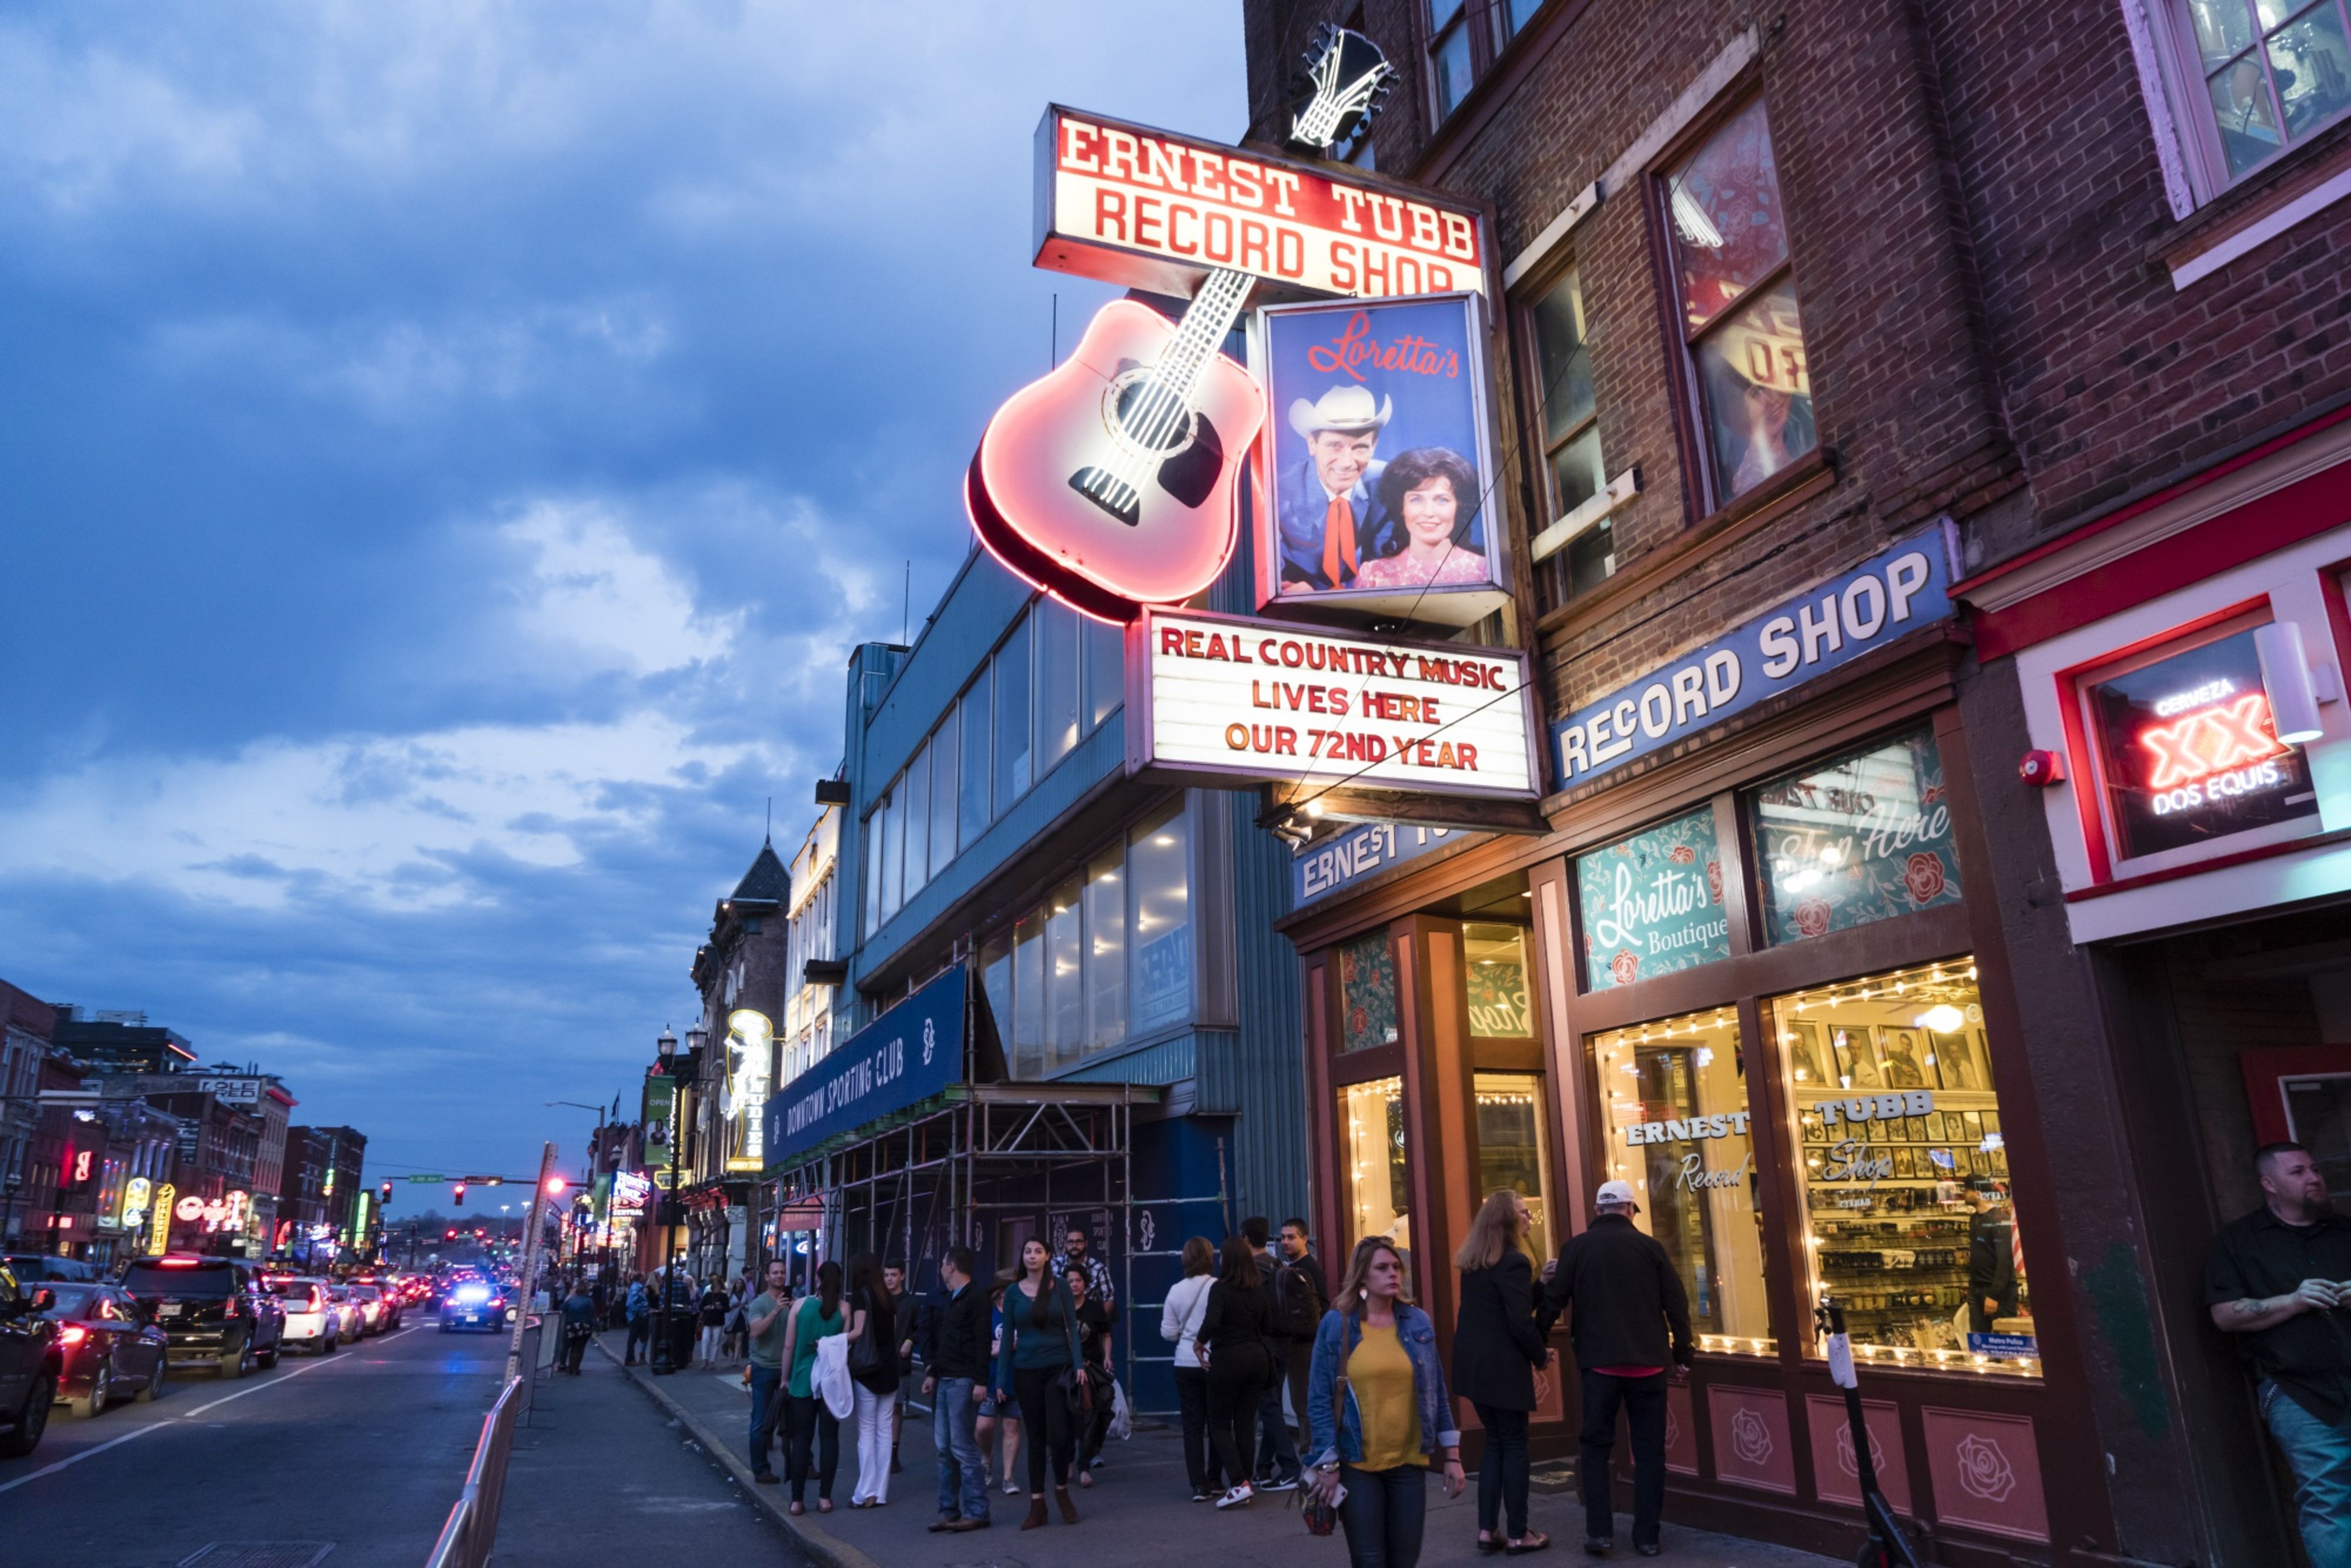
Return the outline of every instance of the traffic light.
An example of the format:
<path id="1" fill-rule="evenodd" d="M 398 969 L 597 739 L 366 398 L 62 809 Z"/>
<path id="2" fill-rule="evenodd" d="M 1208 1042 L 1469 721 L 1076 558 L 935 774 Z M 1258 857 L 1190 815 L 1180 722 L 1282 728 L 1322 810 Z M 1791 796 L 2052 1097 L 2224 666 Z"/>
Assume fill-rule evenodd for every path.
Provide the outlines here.
<path id="1" fill-rule="evenodd" d="M 458 1233 L 455 1228 L 444 1228 L 444 1239 L 453 1240 L 456 1239 Z"/>
<path id="2" fill-rule="evenodd" d="M 381 1183 L 379 1208 L 387 1208 L 392 1200 L 393 1184 L 390 1179 Z"/>
<path id="3" fill-rule="evenodd" d="M 462 1207 L 465 1200 L 466 1184 L 463 1179 L 453 1184 L 453 1207 Z"/>
<path id="4" fill-rule="evenodd" d="M 549 1198 L 559 1198 L 566 1190 L 568 1183 L 561 1176 L 550 1176 L 547 1180 L 544 1189 L 544 1196 Z"/>

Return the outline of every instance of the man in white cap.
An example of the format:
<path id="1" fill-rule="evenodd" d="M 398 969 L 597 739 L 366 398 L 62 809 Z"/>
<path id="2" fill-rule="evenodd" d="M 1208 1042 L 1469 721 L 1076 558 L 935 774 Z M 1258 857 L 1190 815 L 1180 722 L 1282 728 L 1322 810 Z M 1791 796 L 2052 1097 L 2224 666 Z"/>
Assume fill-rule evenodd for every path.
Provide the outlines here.
<path id="1" fill-rule="evenodd" d="M 1306 459 L 1282 476 L 1278 513 L 1284 591 L 1349 587 L 1362 560 L 1390 552 L 1388 513 L 1378 498 L 1378 478 L 1385 465 L 1374 456 L 1382 432 L 1393 414 L 1393 398 L 1375 400 L 1366 387 L 1342 384 L 1329 389 L 1316 400 L 1294 399 L 1289 411 L 1290 424 L 1308 443 Z"/>
<path id="2" fill-rule="evenodd" d="M 1587 1519 L 1585 1550 L 1598 1556 L 1613 1547 L 1614 1516 L 1611 1457 L 1619 1406 L 1627 1416 L 1635 1469 L 1633 1546 L 1643 1556 L 1657 1556 L 1664 1489 L 1667 1367 L 1678 1377 L 1689 1367 L 1693 1347 L 1687 1292 L 1665 1248 L 1632 1223 L 1639 1207 L 1630 1184 L 1610 1179 L 1597 1189 L 1594 1220 L 1563 1247 L 1537 1314 L 1538 1329 L 1546 1334 L 1562 1312 L 1573 1309 L 1571 1340 L 1581 1377 L 1583 1418 L 1579 1474 Z"/>

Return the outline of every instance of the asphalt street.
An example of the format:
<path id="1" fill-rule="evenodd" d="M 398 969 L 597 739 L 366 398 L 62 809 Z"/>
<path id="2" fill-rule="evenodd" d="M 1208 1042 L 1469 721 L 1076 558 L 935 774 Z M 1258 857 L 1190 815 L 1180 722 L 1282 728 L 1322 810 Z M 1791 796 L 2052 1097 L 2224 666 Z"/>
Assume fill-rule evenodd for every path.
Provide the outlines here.
<path id="1" fill-rule="evenodd" d="M 126 1402 L 89 1421 L 58 1409 L 34 1456 L 0 1464 L 0 1533 L 38 1545 L 41 1558 L 98 1568 L 171 1568 L 265 1560 L 235 1548 L 310 1542 L 311 1552 L 270 1552 L 266 1561 L 415 1567 L 423 1563 L 457 1492 L 505 1366 L 506 1338 L 445 1333 L 414 1319 L 408 1327 L 323 1357 L 292 1357 L 235 1383 L 177 1367 L 163 1397 L 149 1406 Z M 591 1364 L 583 1378 L 543 1380 L 538 1409 L 517 1436 L 496 1563 L 577 1564 L 674 1546 L 680 1523 L 714 1549 L 758 1551 L 762 1562 L 799 1560 L 778 1527 L 746 1503 L 734 1484 L 613 1368 Z"/>

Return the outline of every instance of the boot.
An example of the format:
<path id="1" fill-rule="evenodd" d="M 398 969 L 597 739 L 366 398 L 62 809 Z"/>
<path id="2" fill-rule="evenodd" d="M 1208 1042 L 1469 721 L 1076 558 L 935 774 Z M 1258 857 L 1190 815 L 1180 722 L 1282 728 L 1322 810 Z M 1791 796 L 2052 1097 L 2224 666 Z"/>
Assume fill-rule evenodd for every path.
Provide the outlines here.
<path id="1" fill-rule="evenodd" d="M 1046 1504 L 1042 1497 L 1031 1497 L 1028 1513 L 1019 1528 L 1024 1531 L 1044 1526 L 1049 1521 Z"/>
<path id="2" fill-rule="evenodd" d="M 1055 1498 L 1064 1523 L 1073 1524 L 1079 1521 L 1079 1516 L 1066 1485 L 1057 1485 L 1054 1490 Z M 1038 1509 L 1041 1512 L 1041 1504 Z"/>

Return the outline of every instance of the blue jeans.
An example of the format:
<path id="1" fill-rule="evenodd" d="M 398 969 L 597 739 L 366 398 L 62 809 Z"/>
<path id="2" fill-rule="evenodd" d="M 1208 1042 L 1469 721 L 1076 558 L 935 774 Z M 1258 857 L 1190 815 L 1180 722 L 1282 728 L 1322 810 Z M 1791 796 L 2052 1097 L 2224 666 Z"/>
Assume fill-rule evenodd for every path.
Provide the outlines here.
<path id="1" fill-rule="evenodd" d="M 1260 1469 L 1283 1479 L 1298 1479 L 1301 1473 L 1301 1461 L 1284 1414 L 1282 1402 L 1286 1378 L 1286 1357 L 1308 1353 L 1303 1349 L 1277 1341 L 1270 1373 L 1272 1382 L 1260 1397 L 1259 1410 L 1259 1433 L 1257 1462 Z"/>
<path id="2" fill-rule="evenodd" d="M 2329 1425 L 2310 1413 L 2273 1382 L 2263 1379 L 2258 1398 L 2265 1422 L 2286 1457 L 2295 1478 L 2301 1536 L 2313 1568 L 2351 1568 L 2351 1431 Z"/>
<path id="3" fill-rule="evenodd" d="M 769 1450 L 773 1446 L 782 1402 L 782 1368 L 770 1368 L 755 1362 L 749 1364 L 750 1410 L 748 1427 L 747 1453 L 755 1472 L 769 1472 Z"/>
<path id="4" fill-rule="evenodd" d="M 976 1437 L 977 1390 L 974 1379 L 949 1376 L 937 1380 L 934 1409 L 934 1436 L 938 1478 L 938 1514 L 942 1519 L 956 1516 L 977 1520 L 988 1519 L 987 1473 Z"/>
<path id="5" fill-rule="evenodd" d="M 1343 1464 L 1341 1479 L 1347 1494 L 1339 1508 L 1352 1568 L 1416 1568 L 1421 1551 L 1425 1526 L 1426 1468 L 1408 1464 L 1384 1470 L 1371 1470 Z"/>

